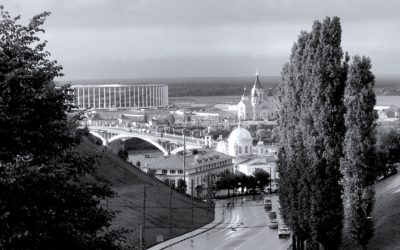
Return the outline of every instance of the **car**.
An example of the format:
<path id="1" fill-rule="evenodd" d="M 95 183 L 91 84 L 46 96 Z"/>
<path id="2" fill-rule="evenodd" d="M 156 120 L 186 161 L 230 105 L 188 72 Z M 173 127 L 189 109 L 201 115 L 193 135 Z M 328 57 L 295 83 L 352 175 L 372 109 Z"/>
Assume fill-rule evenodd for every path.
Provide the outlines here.
<path id="1" fill-rule="evenodd" d="M 290 233 L 291 235 L 289 228 L 285 225 L 283 225 L 279 228 L 278 233 L 279 238 L 283 238 L 290 237 Z"/>
<path id="2" fill-rule="evenodd" d="M 268 227 L 272 229 L 277 229 L 279 224 L 278 223 L 277 221 L 273 220 L 272 220 L 268 223 Z"/>
<path id="3" fill-rule="evenodd" d="M 266 209 L 270 209 L 268 210 L 272 209 L 272 200 L 269 198 L 265 198 L 264 201 L 264 208 Z"/>
<path id="4" fill-rule="evenodd" d="M 274 220 L 278 217 L 277 216 L 276 212 L 272 211 L 269 211 L 268 214 L 270 220 Z"/>

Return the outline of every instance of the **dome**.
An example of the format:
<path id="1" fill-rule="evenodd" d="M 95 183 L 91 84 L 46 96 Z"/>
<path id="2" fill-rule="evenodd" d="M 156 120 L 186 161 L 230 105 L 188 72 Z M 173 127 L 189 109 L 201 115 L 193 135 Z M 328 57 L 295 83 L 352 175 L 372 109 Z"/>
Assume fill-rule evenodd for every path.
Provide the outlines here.
<path id="1" fill-rule="evenodd" d="M 229 144 L 240 144 L 247 143 L 250 141 L 251 143 L 253 139 L 249 131 L 246 129 L 239 126 L 239 127 L 232 131 L 228 139 Z"/>

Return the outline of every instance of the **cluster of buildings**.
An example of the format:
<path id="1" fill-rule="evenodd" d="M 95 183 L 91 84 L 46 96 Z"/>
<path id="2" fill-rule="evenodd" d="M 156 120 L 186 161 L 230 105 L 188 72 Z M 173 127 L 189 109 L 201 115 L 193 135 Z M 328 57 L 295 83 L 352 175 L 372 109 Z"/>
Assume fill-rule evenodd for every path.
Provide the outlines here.
<path id="1" fill-rule="evenodd" d="M 374 109 L 377 113 L 379 119 L 385 119 L 398 118 L 400 117 L 400 113 L 399 113 L 398 109 L 395 108 L 390 106 L 378 106 L 378 105 L 374 107 Z"/>
<path id="2" fill-rule="evenodd" d="M 252 174 L 257 167 L 269 172 L 273 181 L 279 178 L 275 165 L 277 149 L 275 145 L 266 145 L 261 141 L 253 146 L 254 141 L 250 132 L 241 126 L 241 122 L 252 122 L 256 124 L 265 120 L 273 119 L 276 114 L 276 101 L 270 89 L 265 93 L 257 73 L 254 85 L 248 97 L 245 91 L 237 107 L 238 127 L 233 130 L 226 141 L 221 137 L 217 144 L 211 141 L 211 137 L 206 135 L 204 139 L 204 147 L 187 150 L 168 155 L 159 155 L 141 154 L 128 156 L 128 161 L 162 181 L 167 183 L 173 187 L 177 187 L 179 180 L 184 179 L 187 185 L 187 192 L 191 194 L 192 188 L 196 196 L 203 197 L 208 187 L 215 185 L 218 175 L 225 171 L 240 171 L 248 175 Z M 220 114 L 195 110 L 185 111 L 176 110 L 168 106 L 168 86 L 163 84 L 153 85 L 78 85 L 73 86 L 77 104 L 80 108 L 93 110 L 87 121 L 88 125 L 101 126 L 117 126 L 130 127 L 134 123 L 152 124 L 152 117 L 161 117 L 172 113 L 178 123 L 207 121 L 212 124 L 221 122 Z"/>
<path id="3" fill-rule="evenodd" d="M 221 138 L 216 145 L 212 144 L 210 136 L 205 135 L 205 147 L 183 151 L 170 155 L 156 156 L 148 154 L 128 155 L 128 161 L 135 165 L 139 165 L 142 170 L 154 176 L 160 180 L 167 183 L 173 187 L 177 187 L 179 179 L 185 179 L 187 186 L 187 192 L 191 194 L 192 188 L 196 196 L 202 197 L 207 187 L 214 185 L 217 179 L 218 174 L 227 170 L 233 172 L 238 171 L 251 175 L 257 167 L 269 172 L 273 181 L 280 177 L 276 170 L 276 162 L 277 146 L 272 144 L 266 146 L 261 140 L 253 147 L 254 140 L 248 130 L 241 126 L 241 121 L 258 121 L 271 118 L 276 115 L 276 101 L 272 94 L 271 89 L 265 94 L 257 74 L 250 96 L 243 95 L 241 100 L 238 105 L 237 109 L 239 122 L 238 127 L 232 131 L 226 141 Z M 192 119 L 205 117 L 219 123 L 219 116 L 211 113 L 191 112 L 190 114 Z M 175 119 L 184 121 L 188 114 L 183 111 L 174 111 Z"/>
<path id="4" fill-rule="evenodd" d="M 185 179 L 187 186 L 187 192 L 191 193 L 192 187 L 196 196 L 201 197 L 205 194 L 205 190 L 216 183 L 218 174 L 227 170 L 232 172 L 239 171 L 249 175 L 253 174 L 254 170 L 258 168 L 262 169 L 269 173 L 274 183 L 279 176 L 276 167 L 277 146 L 273 144 L 267 145 L 260 141 L 253 147 L 253 139 L 249 131 L 241 126 L 239 122 L 239 126 L 231 132 L 227 141 L 221 139 L 215 148 L 210 147 L 211 145 L 202 148 L 186 150 L 185 154 L 181 151 L 175 154 L 161 156 L 139 155 L 129 155 L 128 160 L 135 165 L 139 162 L 140 168 L 144 171 L 169 184 L 173 187 L 177 187 L 179 179 Z"/>

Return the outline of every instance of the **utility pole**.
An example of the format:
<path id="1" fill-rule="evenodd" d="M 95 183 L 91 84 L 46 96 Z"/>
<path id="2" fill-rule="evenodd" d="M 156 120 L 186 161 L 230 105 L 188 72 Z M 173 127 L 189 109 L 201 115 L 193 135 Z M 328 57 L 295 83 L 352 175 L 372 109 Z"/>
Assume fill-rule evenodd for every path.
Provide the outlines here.
<path id="1" fill-rule="evenodd" d="M 186 151 L 185 136 L 185 130 L 184 128 L 182 129 L 183 135 L 183 171 L 184 176 L 183 178 L 185 186 L 186 184 L 186 170 L 185 163 L 186 159 L 185 161 Z"/>
<path id="2" fill-rule="evenodd" d="M 146 187 L 144 183 L 143 190 L 143 216 L 142 229 L 143 233 L 142 231 L 142 237 L 140 238 L 144 239 L 142 241 L 143 247 L 145 240 L 145 220 L 146 212 L 145 214 L 146 210 Z"/>
<path id="3" fill-rule="evenodd" d="M 270 197 L 272 193 L 272 169 L 270 165 Z"/>
<path id="4" fill-rule="evenodd" d="M 191 183 L 191 224 L 193 229 L 194 223 L 194 213 L 193 200 L 193 196 L 194 194 L 193 189 L 194 181 L 192 178 Z"/>
<path id="5" fill-rule="evenodd" d="M 211 185 L 211 173 L 209 169 L 208 174 L 208 179 L 207 188 L 208 192 L 207 193 L 207 197 L 209 205 L 209 210 L 211 211 L 212 200 L 211 191 L 212 191 L 211 188 L 212 188 Z"/>
<path id="6" fill-rule="evenodd" d="M 140 245 L 140 250 L 144 249 L 143 245 L 142 230 L 142 226 L 139 226 L 139 231 Z"/>
<path id="7" fill-rule="evenodd" d="M 172 233 L 172 198 L 171 185 L 169 182 L 169 231 L 171 235 Z"/>

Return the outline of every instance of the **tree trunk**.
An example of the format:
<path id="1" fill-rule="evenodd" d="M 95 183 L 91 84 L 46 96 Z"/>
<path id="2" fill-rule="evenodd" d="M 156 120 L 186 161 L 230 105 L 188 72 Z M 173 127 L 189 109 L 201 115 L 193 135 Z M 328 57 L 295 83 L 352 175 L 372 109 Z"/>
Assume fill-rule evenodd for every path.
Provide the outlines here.
<path id="1" fill-rule="evenodd" d="M 292 250 L 297 250 L 297 244 L 296 237 L 293 233 L 292 238 Z"/>

